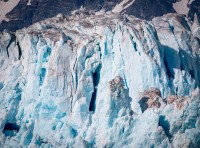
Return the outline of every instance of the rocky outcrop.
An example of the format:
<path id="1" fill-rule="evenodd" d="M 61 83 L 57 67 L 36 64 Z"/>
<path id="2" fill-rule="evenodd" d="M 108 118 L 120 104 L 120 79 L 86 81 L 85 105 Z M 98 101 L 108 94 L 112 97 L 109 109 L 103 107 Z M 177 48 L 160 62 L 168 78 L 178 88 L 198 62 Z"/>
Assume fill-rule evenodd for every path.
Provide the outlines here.
<path id="1" fill-rule="evenodd" d="M 145 90 L 142 94 L 141 92 L 141 97 L 139 101 L 140 106 L 143 113 L 147 108 L 158 108 L 162 107 L 163 108 L 166 104 L 162 97 L 161 98 L 161 93 L 159 89 L 157 88 L 150 88 L 149 90 Z"/>

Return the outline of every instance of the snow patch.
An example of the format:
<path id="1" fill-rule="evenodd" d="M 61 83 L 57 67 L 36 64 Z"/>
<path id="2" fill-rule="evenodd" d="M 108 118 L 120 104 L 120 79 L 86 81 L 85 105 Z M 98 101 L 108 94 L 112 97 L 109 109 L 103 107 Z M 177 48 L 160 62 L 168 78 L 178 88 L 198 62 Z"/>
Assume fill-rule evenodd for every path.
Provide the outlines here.
<path id="1" fill-rule="evenodd" d="M 10 0 L 6 2 L 2 1 L 0 1 L 0 23 L 4 20 L 8 21 L 8 20 L 5 15 L 10 12 L 14 7 L 15 9 L 15 6 L 21 1 L 19 0 Z"/>
<path id="2" fill-rule="evenodd" d="M 30 6 L 31 4 L 31 0 L 29 0 L 27 4 L 28 5 Z"/>
<path id="3" fill-rule="evenodd" d="M 173 7 L 177 13 L 182 14 L 183 14 L 187 15 L 189 11 L 189 7 L 188 9 L 187 4 L 190 2 L 187 0 L 182 0 L 173 4 Z"/>
<path id="4" fill-rule="evenodd" d="M 196 1 L 194 0 L 189 0 L 188 4 L 190 4 L 188 5 L 192 4 L 192 2 Z"/>

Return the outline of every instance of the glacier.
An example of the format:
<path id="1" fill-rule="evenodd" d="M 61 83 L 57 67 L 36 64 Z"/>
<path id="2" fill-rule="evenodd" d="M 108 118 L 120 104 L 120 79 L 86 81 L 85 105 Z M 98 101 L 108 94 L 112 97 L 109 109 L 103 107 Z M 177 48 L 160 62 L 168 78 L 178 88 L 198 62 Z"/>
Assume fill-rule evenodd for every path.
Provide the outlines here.
<path id="1" fill-rule="evenodd" d="M 193 23 L 181 14 L 168 14 L 161 17 L 157 17 L 150 21 L 141 20 L 130 15 L 120 15 L 110 12 L 94 13 L 79 10 L 74 12 L 71 17 L 60 14 L 55 17 L 36 23 L 29 27 L 14 32 L 4 31 L 0 34 L 0 138 L 0 147 L 106 147 L 132 147 L 136 148 L 151 147 L 198 147 L 200 143 L 200 89 L 200 23 L 196 17 Z"/>

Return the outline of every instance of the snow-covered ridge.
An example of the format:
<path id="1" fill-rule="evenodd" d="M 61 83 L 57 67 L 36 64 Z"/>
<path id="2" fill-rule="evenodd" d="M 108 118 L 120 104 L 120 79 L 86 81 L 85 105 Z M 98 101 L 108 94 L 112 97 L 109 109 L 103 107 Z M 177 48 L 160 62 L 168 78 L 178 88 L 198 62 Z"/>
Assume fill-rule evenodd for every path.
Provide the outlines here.
<path id="1" fill-rule="evenodd" d="M 162 17 L 158 17 L 149 22 L 130 16 L 112 14 L 96 15 L 81 10 L 74 12 L 73 16 L 66 17 L 61 14 L 56 17 L 42 21 L 14 33 L 3 32 L 0 36 L 0 127 L 0 144 L 3 148 L 7 146 L 40 147 L 145 147 L 197 147 L 199 143 L 200 128 L 199 111 L 200 97 L 198 88 L 200 84 L 199 33 L 199 23 L 197 18 L 193 25 L 181 15 L 169 14 Z"/>
<path id="2" fill-rule="evenodd" d="M 116 13 L 120 13 L 129 7 L 133 4 L 135 0 L 124 0 L 122 1 L 113 8 L 112 12 Z"/>

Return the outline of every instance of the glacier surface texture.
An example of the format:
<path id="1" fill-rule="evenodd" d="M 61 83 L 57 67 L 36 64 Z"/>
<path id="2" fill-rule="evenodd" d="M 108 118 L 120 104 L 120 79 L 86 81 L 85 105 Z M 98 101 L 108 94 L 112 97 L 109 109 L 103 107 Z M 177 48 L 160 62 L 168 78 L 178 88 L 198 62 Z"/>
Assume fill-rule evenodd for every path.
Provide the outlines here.
<path id="1" fill-rule="evenodd" d="M 196 16 L 194 23 L 181 15 L 169 14 L 155 18 L 151 21 L 140 20 L 132 16 L 110 14 L 102 12 L 94 14 L 79 11 L 75 11 L 72 16 L 65 16 L 61 14 L 55 17 L 36 23 L 29 27 L 19 30 L 14 33 L 5 31 L 0 34 L 0 147 L 100 147 L 111 147 L 115 148 L 124 147 L 136 148 L 153 147 L 157 148 L 164 147 L 198 147 L 200 143 L 200 95 L 199 91 L 200 81 L 200 26 Z"/>

